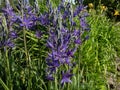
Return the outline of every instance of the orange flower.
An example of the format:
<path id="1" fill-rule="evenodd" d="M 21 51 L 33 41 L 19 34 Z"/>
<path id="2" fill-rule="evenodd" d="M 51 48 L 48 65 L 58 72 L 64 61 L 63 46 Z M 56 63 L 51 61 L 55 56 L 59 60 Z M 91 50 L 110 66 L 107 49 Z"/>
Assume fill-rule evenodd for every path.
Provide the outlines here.
<path id="1" fill-rule="evenodd" d="M 119 12 L 120 11 L 115 10 L 114 12 L 114 16 L 120 15 Z"/>

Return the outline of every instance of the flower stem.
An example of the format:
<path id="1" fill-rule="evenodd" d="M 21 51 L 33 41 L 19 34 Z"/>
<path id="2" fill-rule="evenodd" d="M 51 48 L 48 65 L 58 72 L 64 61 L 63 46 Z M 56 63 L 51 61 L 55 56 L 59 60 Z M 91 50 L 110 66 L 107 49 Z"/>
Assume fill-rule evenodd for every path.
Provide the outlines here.
<path id="1" fill-rule="evenodd" d="M 27 90 L 31 90 L 31 82 L 30 73 L 31 63 L 30 58 L 28 53 L 27 46 L 26 33 L 26 29 L 27 28 L 23 27 L 23 31 L 24 45 L 25 53 L 26 57 L 27 71 L 28 78 L 26 79 L 28 79 L 27 82 L 28 85 Z M 24 18 L 24 2 L 22 0 L 22 4 L 21 8 L 22 6 L 22 12 L 21 10 L 22 14 L 22 21 Z M 23 23 L 24 23 L 24 22 L 23 21 Z"/>
<path id="2" fill-rule="evenodd" d="M 10 71 L 10 64 L 9 66 L 10 62 L 9 64 L 8 51 L 6 46 L 6 50 L 5 55 L 7 67 L 6 68 L 7 79 L 6 83 L 7 81 L 7 85 L 9 89 L 9 90 L 13 90 L 12 87 L 13 89 L 12 84 Z"/>
<path id="3" fill-rule="evenodd" d="M 58 90 L 57 83 L 57 77 L 55 77 L 55 90 Z"/>
<path id="4" fill-rule="evenodd" d="M 38 43 L 39 47 L 38 45 L 39 49 L 39 54 L 38 67 L 41 72 L 42 67 L 42 63 L 41 59 L 42 61 L 41 57 L 42 59 L 41 54 L 41 50 L 40 43 L 40 39 L 38 39 Z M 40 71 L 40 76 L 42 74 Z"/>
<path id="5" fill-rule="evenodd" d="M 26 36 L 26 32 L 24 28 L 23 32 L 24 38 L 24 46 L 25 50 L 26 60 L 27 65 L 29 65 L 29 60 L 27 48 Z"/>
<path id="6" fill-rule="evenodd" d="M 80 46 L 79 44 L 78 51 L 78 90 L 80 88 L 79 83 L 80 85 L 79 81 L 80 83 L 80 76 L 79 72 L 80 66 Z"/>
<path id="7" fill-rule="evenodd" d="M 30 73 L 31 63 L 28 52 L 27 47 L 26 32 L 24 27 L 23 33 L 24 37 L 24 45 L 26 58 L 26 63 L 28 68 L 27 72 L 28 70 L 28 75 L 27 73 L 28 77 L 28 85 L 27 90 L 31 90 L 31 82 Z"/>
<path id="8" fill-rule="evenodd" d="M 5 83 L 3 82 L 1 78 L 0 79 L 0 83 L 3 87 L 5 90 L 9 90 L 9 89 Z"/>
<path id="9" fill-rule="evenodd" d="M 67 90 L 70 90 L 70 87 L 68 82 L 67 86 Z"/>

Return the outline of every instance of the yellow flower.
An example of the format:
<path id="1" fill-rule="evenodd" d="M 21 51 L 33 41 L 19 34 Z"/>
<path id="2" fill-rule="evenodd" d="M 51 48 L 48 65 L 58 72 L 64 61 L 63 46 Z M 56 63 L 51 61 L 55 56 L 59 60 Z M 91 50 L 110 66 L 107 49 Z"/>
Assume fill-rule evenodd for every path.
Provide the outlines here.
<path id="1" fill-rule="evenodd" d="M 101 10 L 105 11 L 107 8 L 106 6 L 102 5 L 101 8 Z"/>
<path id="2" fill-rule="evenodd" d="M 88 6 L 89 8 L 93 8 L 95 6 L 91 3 L 89 3 Z"/>
<path id="3" fill-rule="evenodd" d="M 119 12 L 120 11 L 115 10 L 114 12 L 114 16 L 120 15 Z"/>

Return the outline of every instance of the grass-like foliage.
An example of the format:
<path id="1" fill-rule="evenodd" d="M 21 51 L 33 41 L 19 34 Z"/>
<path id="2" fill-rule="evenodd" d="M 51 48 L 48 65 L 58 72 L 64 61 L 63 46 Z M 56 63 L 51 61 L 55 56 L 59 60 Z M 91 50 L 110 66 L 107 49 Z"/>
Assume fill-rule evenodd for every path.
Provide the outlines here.
<path id="1" fill-rule="evenodd" d="M 82 45 L 81 50 L 81 58 L 80 60 L 81 64 L 81 68 L 80 66 L 82 73 L 83 71 L 81 78 L 81 89 L 79 90 L 108 90 L 111 88 L 109 84 L 111 84 L 110 81 L 111 77 L 111 76 L 115 76 L 111 78 L 115 80 L 117 78 L 116 75 L 116 57 L 120 56 L 119 55 L 119 49 L 120 41 L 119 43 L 120 35 L 119 37 L 120 32 L 119 25 L 114 25 L 114 23 L 109 20 L 103 15 L 92 15 L 89 19 L 91 27 L 90 38 Z M 112 83 L 114 88 L 117 86 L 113 84 L 115 84 L 119 82 L 114 82 L 111 80 Z"/>
<path id="2" fill-rule="evenodd" d="M 108 18 L 101 13 L 97 15 L 91 13 L 88 15 L 86 8 L 80 1 L 78 5 L 73 5 L 67 2 L 61 1 L 57 2 L 54 0 L 47 0 L 39 2 L 35 0 L 35 6 L 33 2 L 30 3 L 29 2 L 25 3 L 21 2 L 19 7 L 14 7 L 18 10 L 12 8 L 10 4 L 7 0 L 6 5 L 2 10 L 0 14 L 0 90 L 44 90 L 109 90 L 112 88 L 117 89 L 118 84 L 120 80 L 116 80 L 118 75 L 117 67 L 118 63 L 117 59 L 119 59 L 120 49 L 119 50 L 120 44 L 120 31 L 119 27 L 120 25 L 110 21 Z M 31 8 L 30 4 L 34 5 Z"/>

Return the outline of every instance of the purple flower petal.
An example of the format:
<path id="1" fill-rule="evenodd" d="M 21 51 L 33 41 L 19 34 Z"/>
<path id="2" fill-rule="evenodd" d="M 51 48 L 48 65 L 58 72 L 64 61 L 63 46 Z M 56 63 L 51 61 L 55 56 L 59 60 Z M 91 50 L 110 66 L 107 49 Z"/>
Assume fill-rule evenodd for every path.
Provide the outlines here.
<path id="1" fill-rule="evenodd" d="M 75 40 L 74 43 L 79 44 L 81 44 L 82 43 L 80 39 L 81 38 L 79 38 Z"/>
<path id="2" fill-rule="evenodd" d="M 40 39 L 42 35 L 42 32 L 38 31 L 37 30 L 35 36 Z"/>
<path id="3" fill-rule="evenodd" d="M 10 32 L 10 37 L 14 39 L 18 37 L 16 32 L 15 31 L 11 31 L 13 32 Z"/>
<path id="4" fill-rule="evenodd" d="M 9 39 L 5 42 L 5 46 L 7 46 L 13 48 L 15 46 L 13 42 Z"/>
<path id="5" fill-rule="evenodd" d="M 49 75 L 45 77 L 47 78 L 45 79 L 53 81 L 54 79 L 52 75 Z"/>
<path id="6" fill-rule="evenodd" d="M 70 73 L 70 71 L 65 72 L 67 73 L 62 72 L 62 78 L 61 83 L 63 87 L 64 83 L 71 83 L 73 82 L 69 79 L 74 75 Z"/>

